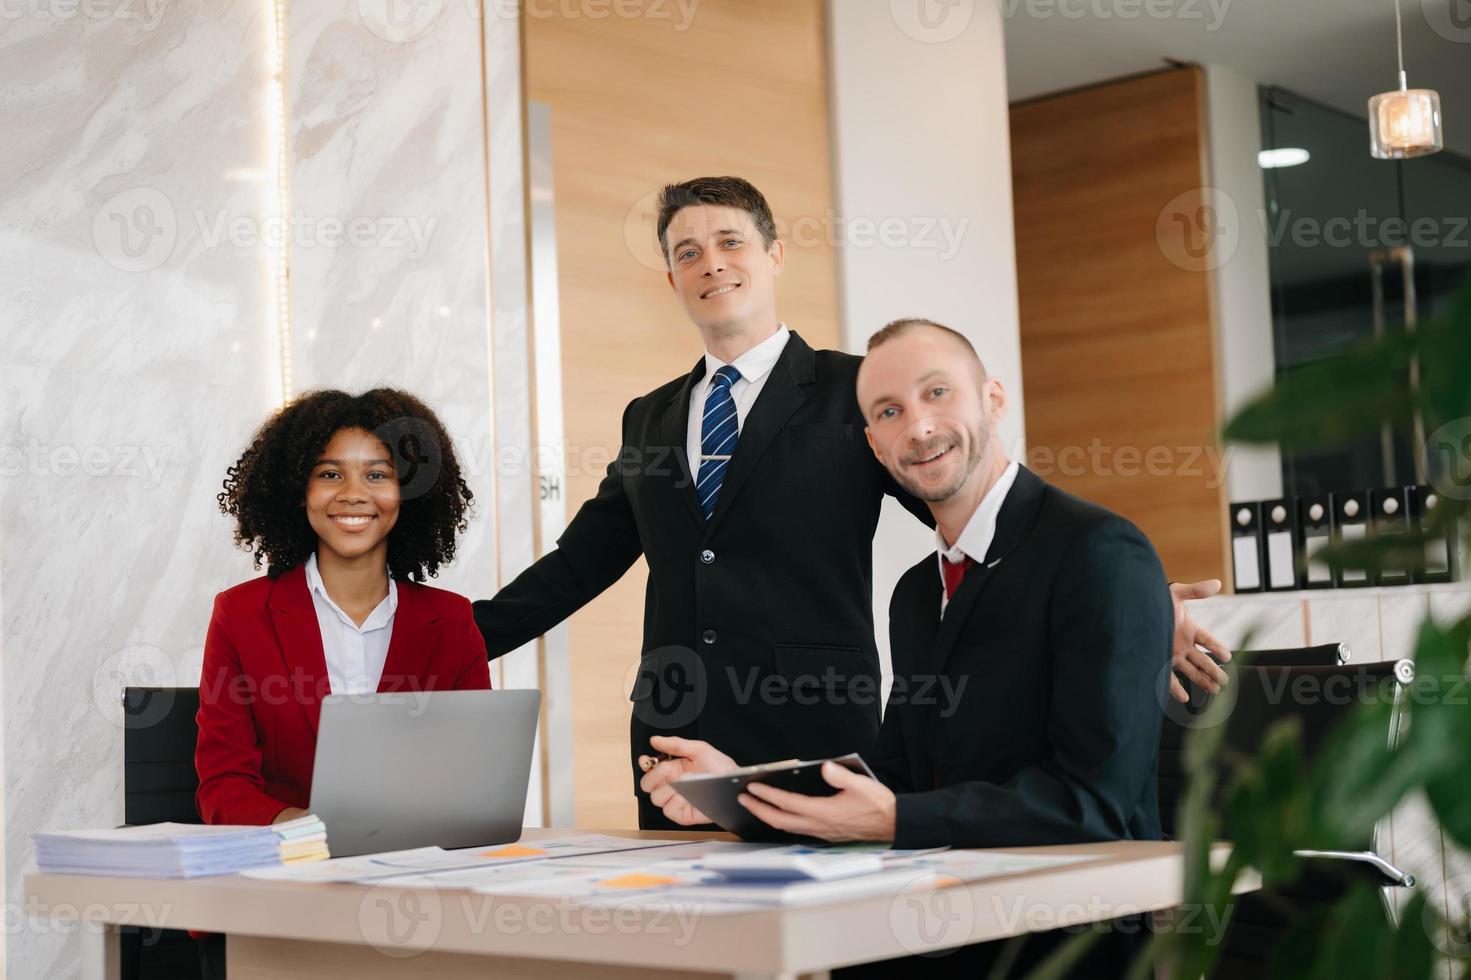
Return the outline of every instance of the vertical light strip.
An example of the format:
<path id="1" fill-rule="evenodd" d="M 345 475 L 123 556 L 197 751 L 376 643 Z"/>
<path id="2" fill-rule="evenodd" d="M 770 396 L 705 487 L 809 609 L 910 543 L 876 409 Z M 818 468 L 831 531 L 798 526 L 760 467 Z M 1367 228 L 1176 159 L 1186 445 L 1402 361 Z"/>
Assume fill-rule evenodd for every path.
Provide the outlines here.
<path id="1" fill-rule="evenodd" d="M 5 726 L 4 693 L 3 670 L 0 670 L 0 786 L 7 789 L 0 789 L 0 828 L 6 827 L 7 800 L 9 783 L 5 779 L 5 753 L 3 749 Z M 0 832 L 0 906 L 11 908 L 6 899 L 10 876 L 6 859 L 5 834 Z M 6 960 L 6 929 L 0 929 L 0 973 L 4 972 Z M 4 624 L 3 575 L 0 575 L 0 624 Z M 4 637 L 9 631 L 0 628 L 0 665 L 6 662 L 3 651 L 5 645 Z M 4 542 L 0 540 L 0 554 L 4 553 Z"/>
<path id="2" fill-rule="evenodd" d="M 489 46 L 489 33 L 494 27 L 489 3 L 479 3 L 477 11 L 480 43 L 482 154 L 484 193 L 485 272 L 486 348 L 486 374 L 488 385 L 487 423 L 492 445 L 498 446 L 496 393 L 495 348 L 493 221 L 493 206 L 491 170 L 491 132 L 490 128 L 491 72 Z M 507 584 L 502 563 L 502 532 L 500 514 L 499 467 L 492 466 L 490 476 L 490 501 L 489 510 L 495 557 L 495 575 L 493 588 L 498 590 Z M 493 687 L 504 688 L 505 658 L 495 658 L 490 665 Z"/>
<path id="3" fill-rule="evenodd" d="M 285 0 L 273 0 L 273 37 L 270 90 L 268 96 L 272 151 L 274 155 L 274 197 L 271 208 L 279 233 L 273 260 L 273 309 L 278 355 L 280 390 L 280 404 L 284 405 L 294 397 L 294 373 L 292 361 L 292 342 L 289 275 L 292 226 L 290 221 L 289 140 L 286 92 L 286 23 Z"/>

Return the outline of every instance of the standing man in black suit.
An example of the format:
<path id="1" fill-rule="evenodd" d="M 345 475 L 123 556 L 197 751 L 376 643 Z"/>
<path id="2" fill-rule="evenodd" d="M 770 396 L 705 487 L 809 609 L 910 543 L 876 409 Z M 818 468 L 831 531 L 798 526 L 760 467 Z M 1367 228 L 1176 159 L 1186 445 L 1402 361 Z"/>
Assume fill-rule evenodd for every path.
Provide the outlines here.
<path id="1" fill-rule="evenodd" d="M 829 763 L 824 772 L 836 795 L 811 798 L 755 783 L 741 800 L 757 817 L 780 830 L 837 841 L 892 841 L 897 848 L 1017 846 L 1160 837 L 1155 775 L 1162 713 L 1155 689 L 1170 661 L 1172 615 L 1160 562 L 1148 540 L 1129 521 L 1051 487 L 1007 456 L 996 431 L 1007 405 L 1004 387 L 987 372 L 965 336 L 927 320 L 900 320 L 874 334 L 856 386 L 873 452 L 899 483 L 926 502 L 937 523 L 937 549 L 902 576 L 891 599 L 890 620 L 895 682 L 877 745 L 868 757 L 878 781 Z M 664 746 L 677 757 L 644 776 L 644 787 L 677 823 L 704 820 L 667 785 L 667 778 L 688 771 L 718 772 L 735 764 L 707 743 L 675 741 Z M 914 696 L 920 690 L 957 692 L 951 698 Z"/>
<path id="2" fill-rule="evenodd" d="M 862 440 L 863 419 L 854 392 L 860 358 L 836 351 L 815 351 L 776 317 L 775 285 L 785 259 L 769 206 L 757 188 L 736 177 L 715 177 L 666 186 L 659 199 L 657 231 L 670 285 L 707 348 L 691 372 L 631 401 L 622 415 L 621 450 L 593 498 L 583 504 L 551 551 L 493 597 L 474 605 L 492 659 L 546 632 L 619 579 L 642 553 L 649 565 L 641 662 L 632 698 L 630 767 L 636 785 L 652 735 L 714 739 L 742 762 L 829 755 L 871 746 L 879 727 L 879 667 L 872 622 L 872 541 L 885 492 L 931 524 L 925 504 L 899 489 Z M 1182 608 L 1180 670 L 1208 684 L 1222 676 L 1199 645 L 1225 650 L 1187 619 Z M 640 827 L 669 827 L 660 807 L 638 793 Z"/>

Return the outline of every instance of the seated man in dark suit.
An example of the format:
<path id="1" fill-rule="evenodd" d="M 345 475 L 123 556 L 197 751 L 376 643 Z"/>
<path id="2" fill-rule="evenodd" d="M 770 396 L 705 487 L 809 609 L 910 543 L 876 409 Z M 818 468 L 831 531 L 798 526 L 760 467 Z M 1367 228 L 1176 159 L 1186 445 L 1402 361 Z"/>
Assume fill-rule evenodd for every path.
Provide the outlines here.
<path id="1" fill-rule="evenodd" d="M 1017 846 L 1160 838 L 1156 777 L 1161 711 L 1171 656 L 1172 612 L 1158 555 L 1143 534 L 1125 519 L 1058 490 L 1008 458 L 996 428 L 1006 409 L 1006 391 L 988 374 L 966 337 L 928 320 L 900 320 L 873 335 L 856 383 L 870 446 L 898 483 L 929 506 L 937 525 L 937 554 L 928 555 L 901 577 L 890 602 L 890 624 L 894 678 L 876 747 L 867 754 L 877 781 L 829 762 L 823 770 L 836 795 L 810 798 L 753 782 L 739 799 L 752 813 L 778 830 L 835 841 L 892 841 L 897 848 Z M 736 763 L 705 741 L 655 738 L 653 748 L 674 757 L 646 773 L 641 786 L 675 823 L 704 823 L 706 818 L 674 792 L 668 782 L 690 772 L 718 772 Z M 1030 935 L 1017 950 L 996 942 L 965 947 L 941 959 L 919 958 L 904 965 L 909 973 L 986 976 L 1005 958 L 1012 976 L 1039 964 L 1067 937 L 1055 932 Z M 1123 975 L 1142 942 L 1136 916 L 1101 926 L 1105 935 L 1067 975 L 1093 978 Z M 890 976 L 894 963 L 879 963 L 844 972 Z"/>
<path id="2" fill-rule="evenodd" d="M 1156 782 L 1161 686 L 1170 662 L 1172 612 L 1159 559 L 1145 535 L 1124 519 L 1052 487 L 1008 457 L 997 433 L 1007 397 L 963 335 L 922 319 L 892 322 L 872 338 L 856 384 L 873 452 L 902 486 L 927 503 L 937 522 L 937 555 L 928 555 L 902 576 L 891 599 L 890 626 L 895 680 L 875 750 L 867 754 L 878 781 L 829 763 L 824 774 L 839 793 L 809 798 L 755 783 L 741 802 L 773 828 L 834 841 L 891 841 L 900 848 L 1036 845 L 1160 837 Z M 667 785 L 687 772 L 716 772 L 735 764 L 707 742 L 656 740 L 653 747 L 676 757 L 645 774 L 643 787 L 671 819 L 684 824 L 705 820 Z"/>

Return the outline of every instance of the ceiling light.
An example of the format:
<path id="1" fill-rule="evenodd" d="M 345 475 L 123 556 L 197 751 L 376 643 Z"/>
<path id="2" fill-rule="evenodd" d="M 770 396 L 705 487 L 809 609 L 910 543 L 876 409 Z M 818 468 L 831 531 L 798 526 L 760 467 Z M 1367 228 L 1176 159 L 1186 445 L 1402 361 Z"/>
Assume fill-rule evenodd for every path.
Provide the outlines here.
<path id="1" fill-rule="evenodd" d="M 1298 166 L 1307 163 L 1310 159 L 1310 152 L 1304 148 L 1289 147 L 1261 150 L 1258 156 L 1259 164 L 1262 169 L 1278 169 Z"/>
<path id="2" fill-rule="evenodd" d="M 1436 153 L 1444 147 L 1440 97 L 1433 89 L 1408 89 L 1403 53 L 1403 37 L 1399 0 L 1395 0 L 1399 74 L 1399 89 L 1373 96 L 1368 103 L 1372 155 L 1379 159 L 1407 159 Z"/>

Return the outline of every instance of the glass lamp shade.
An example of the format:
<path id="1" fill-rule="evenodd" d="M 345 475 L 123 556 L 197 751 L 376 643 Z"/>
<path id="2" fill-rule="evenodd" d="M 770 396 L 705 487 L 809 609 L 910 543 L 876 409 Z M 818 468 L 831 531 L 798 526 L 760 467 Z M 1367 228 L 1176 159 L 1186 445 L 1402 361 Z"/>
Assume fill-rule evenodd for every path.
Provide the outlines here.
<path id="1" fill-rule="evenodd" d="M 1394 90 L 1374 96 L 1368 101 L 1372 156 L 1379 159 L 1405 159 L 1436 153 L 1444 147 L 1440 100 L 1437 91 L 1422 89 Z"/>

